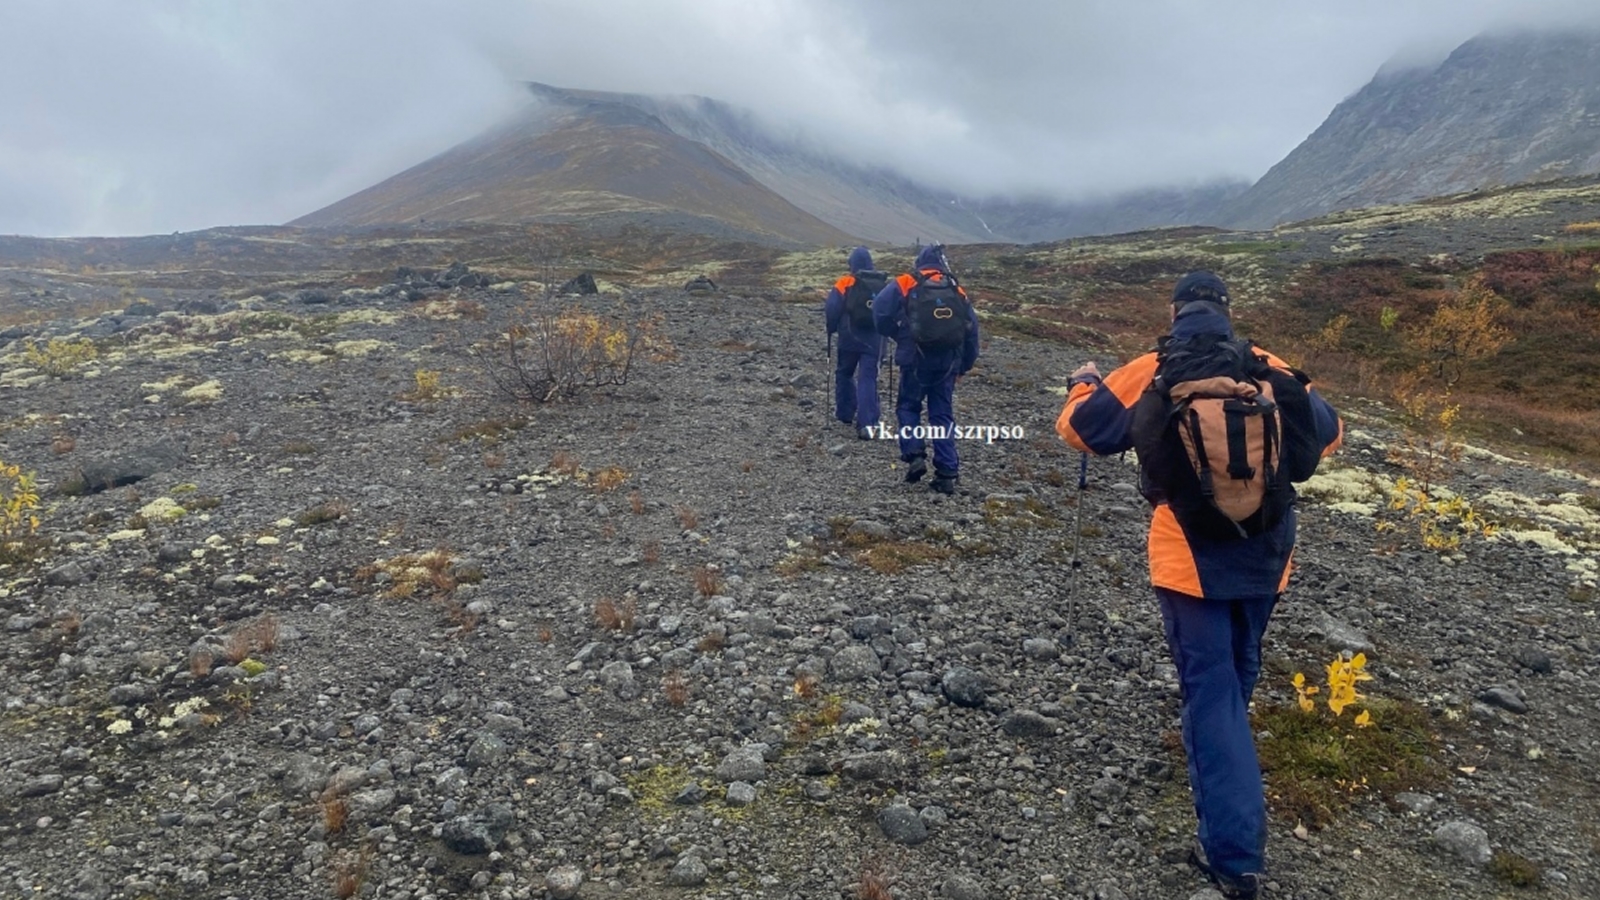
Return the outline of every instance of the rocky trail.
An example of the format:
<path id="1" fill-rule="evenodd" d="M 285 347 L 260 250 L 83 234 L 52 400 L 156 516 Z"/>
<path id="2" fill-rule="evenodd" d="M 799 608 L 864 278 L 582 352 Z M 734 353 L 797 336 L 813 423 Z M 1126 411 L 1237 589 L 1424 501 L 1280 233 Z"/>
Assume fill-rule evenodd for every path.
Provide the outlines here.
<path id="1" fill-rule="evenodd" d="M 0 459 L 37 472 L 46 490 L 42 565 L 0 570 L 0 897 L 128 898 L 921 898 L 1194 898 L 1215 896 L 1183 861 L 1193 823 L 1178 733 L 1178 691 L 1144 573 L 1144 510 L 1131 460 L 1095 460 L 1078 510 L 1077 457 L 1054 436 L 1058 386 L 1081 359 L 1070 347 L 995 337 L 957 395 L 959 422 L 1025 428 L 1025 439 L 963 443 L 962 491 L 949 499 L 905 483 L 891 442 L 861 441 L 828 416 L 819 309 L 742 296 L 654 291 L 629 296 L 631 315 L 659 315 L 678 359 L 643 363 L 626 386 L 539 408 L 498 398 L 467 349 L 506 322 L 522 295 L 477 284 L 416 303 L 370 291 L 304 303 L 284 295 L 116 320 L 99 358 L 60 378 L 25 368 L 22 344 L 79 326 L 33 325 L 0 350 Z M 1428 552 L 1404 529 L 1380 533 L 1353 467 L 1391 475 L 1380 421 L 1345 408 L 1351 431 L 1333 476 L 1302 503 L 1299 570 L 1269 632 L 1257 708 L 1294 702 L 1293 672 L 1317 676 L 1340 649 L 1365 650 L 1373 676 L 1363 692 L 1423 709 L 1439 779 L 1398 797 L 1352 783 L 1349 810 L 1321 824 L 1273 812 L 1267 898 L 1600 897 L 1600 631 L 1593 594 L 1600 485 L 1505 458 L 1470 457 L 1452 484 L 1464 497 L 1498 496 L 1527 537 L 1470 538 L 1457 555 Z M 74 496 L 54 491 L 80 475 L 132 484 Z M 1536 887 L 1514 887 L 1504 859 L 1537 866 Z M 1065 618 L 1078 522 L 1077 621 Z M 419 397 L 418 371 L 439 373 L 432 399 Z M 614 297 L 574 301 L 610 311 Z"/>

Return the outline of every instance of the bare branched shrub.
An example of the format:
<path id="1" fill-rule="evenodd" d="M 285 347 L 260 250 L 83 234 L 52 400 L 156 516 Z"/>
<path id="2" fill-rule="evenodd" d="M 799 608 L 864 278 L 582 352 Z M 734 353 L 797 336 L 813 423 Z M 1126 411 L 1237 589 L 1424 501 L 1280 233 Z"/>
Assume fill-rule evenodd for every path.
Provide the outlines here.
<path id="1" fill-rule="evenodd" d="M 330 789 L 325 791 L 319 796 L 318 805 L 322 816 L 325 833 L 330 836 L 340 833 L 347 823 L 349 808 L 347 799 L 336 791 Z"/>
<path id="2" fill-rule="evenodd" d="M 653 566 L 660 562 L 661 554 L 661 545 L 659 541 L 655 540 L 650 540 L 643 543 L 641 554 L 641 558 L 644 564 Z"/>
<path id="3" fill-rule="evenodd" d="M 680 670 L 674 669 L 667 672 L 663 678 L 662 685 L 663 695 L 668 704 L 674 707 L 683 707 L 687 701 L 689 693 L 688 680 Z"/>
<path id="4" fill-rule="evenodd" d="M 603 597 L 595 601 L 594 610 L 596 621 L 602 628 L 614 631 L 624 631 L 633 629 L 637 610 L 633 600 L 627 599 L 619 603 L 609 598 Z"/>
<path id="5" fill-rule="evenodd" d="M 344 851 L 337 855 L 333 862 L 333 895 L 340 900 L 346 900 L 359 894 L 369 876 L 372 852 L 371 845 L 366 845 L 359 853 Z"/>
<path id="6" fill-rule="evenodd" d="M 302 527 L 310 527 L 337 521 L 349 515 L 352 510 L 350 503 L 340 500 L 334 500 L 321 503 L 300 512 L 295 518 L 296 525 Z"/>
<path id="7" fill-rule="evenodd" d="M 691 507 L 684 505 L 679 505 L 676 510 L 677 516 L 681 527 L 685 530 L 691 530 L 698 526 L 699 521 L 697 512 Z"/>
<path id="8" fill-rule="evenodd" d="M 249 637 L 242 631 L 235 631 L 227 636 L 223 644 L 222 653 L 224 659 L 231 664 L 238 664 L 251 656 L 252 644 Z"/>
<path id="9" fill-rule="evenodd" d="M 807 672 L 797 676 L 794 683 L 794 691 L 797 697 L 804 699 L 811 699 L 819 695 L 820 679 L 814 674 Z"/>
<path id="10" fill-rule="evenodd" d="M 642 495 L 638 490 L 630 492 L 629 499 L 630 509 L 634 515 L 641 515 L 645 512 L 645 507 Z"/>
<path id="11" fill-rule="evenodd" d="M 859 900 L 894 900 L 890 881 L 887 875 L 880 871 L 873 870 L 863 872 L 859 885 L 858 894 Z"/>
<path id="12" fill-rule="evenodd" d="M 491 342 L 474 351 L 498 391 L 514 400 L 543 403 L 572 397 L 587 389 L 626 384 L 636 365 L 646 357 L 659 360 L 672 359 L 673 351 L 654 320 L 599 315 L 574 306 L 561 312 L 536 314 L 510 326 Z"/>
<path id="13" fill-rule="evenodd" d="M 210 674 L 214 661 L 213 653 L 208 649 L 201 647 L 196 647 L 190 651 L 188 662 L 191 678 L 198 679 L 205 678 Z"/>
<path id="14" fill-rule="evenodd" d="M 713 567 L 698 566 L 693 571 L 693 579 L 697 592 L 703 597 L 711 597 L 720 593 L 723 585 L 719 572 Z"/>
<path id="15" fill-rule="evenodd" d="M 581 467 L 577 458 L 568 451 L 561 450 L 554 453 L 546 470 L 559 474 L 571 477 L 580 471 Z"/>

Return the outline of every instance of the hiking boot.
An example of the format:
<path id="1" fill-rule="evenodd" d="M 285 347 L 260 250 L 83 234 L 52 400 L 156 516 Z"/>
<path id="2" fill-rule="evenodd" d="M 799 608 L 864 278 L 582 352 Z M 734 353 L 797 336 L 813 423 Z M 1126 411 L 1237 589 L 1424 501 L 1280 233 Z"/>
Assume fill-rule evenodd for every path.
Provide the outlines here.
<path id="1" fill-rule="evenodd" d="M 930 489 L 935 492 L 947 495 L 955 495 L 959 482 L 959 477 L 954 475 L 949 475 L 937 474 L 930 484 Z"/>
<path id="2" fill-rule="evenodd" d="M 873 428 L 869 426 L 862 426 L 857 429 L 857 437 L 862 440 L 870 440 L 875 437 Z"/>
<path id="3" fill-rule="evenodd" d="M 1199 841 L 1195 840 L 1190 850 L 1188 862 L 1208 879 L 1227 900 L 1257 900 L 1260 892 L 1260 876 L 1255 873 L 1246 873 L 1237 877 L 1227 877 L 1213 870 Z"/>
<path id="4" fill-rule="evenodd" d="M 926 458 L 919 456 L 908 461 L 908 467 L 904 479 L 906 483 L 915 483 L 920 481 L 926 474 L 928 468 Z"/>

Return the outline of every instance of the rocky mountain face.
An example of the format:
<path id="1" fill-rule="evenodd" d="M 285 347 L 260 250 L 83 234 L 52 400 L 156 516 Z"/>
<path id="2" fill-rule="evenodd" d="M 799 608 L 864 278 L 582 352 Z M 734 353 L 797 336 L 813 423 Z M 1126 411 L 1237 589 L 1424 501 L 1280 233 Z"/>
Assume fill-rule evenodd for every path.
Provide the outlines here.
<path id="1" fill-rule="evenodd" d="M 1368 85 L 1337 106 L 1321 127 L 1226 209 L 1222 222 L 1235 227 L 1262 228 L 1342 209 L 1394 203 L 1522 181 L 1600 173 L 1600 34 L 1581 33 L 1525 33 L 1478 37 L 1462 45 L 1438 66 L 1383 71 Z"/>
<path id="2" fill-rule="evenodd" d="M 433 220 L 487 222 L 552 221 L 598 216 L 623 217 L 735 236 L 831 243 L 860 239 L 885 242 L 1031 242 L 1215 220 L 1224 203 L 1244 191 L 1244 184 L 1225 183 L 1190 189 L 1163 189 L 1072 204 L 1053 200 L 968 197 L 915 181 L 887 167 L 858 164 L 829 153 L 799 135 L 780 135 L 750 111 L 704 97 L 643 95 L 574 90 L 533 83 L 528 86 L 535 101 L 523 115 L 386 181 L 290 224 L 344 226 Z"/>

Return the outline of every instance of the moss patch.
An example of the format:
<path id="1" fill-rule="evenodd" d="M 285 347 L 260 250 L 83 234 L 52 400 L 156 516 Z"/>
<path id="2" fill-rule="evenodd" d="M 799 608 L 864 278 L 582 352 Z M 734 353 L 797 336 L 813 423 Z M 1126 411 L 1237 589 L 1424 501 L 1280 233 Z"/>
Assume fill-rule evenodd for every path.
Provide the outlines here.
<path id="1" fill-rule="evenodd" d="M 1260 738 L 1258 746 L 1269 802 L 1280 815 L 1319 827 L 1328 824 L 1365 794 L 1374 793 L 1386 798 L 1405 791 L 1430 790 L 1446 781 L 1439 737 L 1433 732 L 1427 711 L 1415 703 L 1372 698 L 1364 703 L 1375 724 L 1368 728 L 1355 727 L 1353 714 L 1333 719 L 1319 713 L 1304 713 L 1294 704 L 1271 704 L 1258 709 L 1253 720 Z"/>

